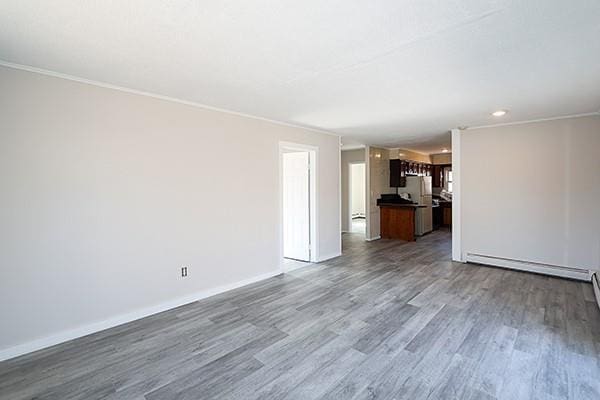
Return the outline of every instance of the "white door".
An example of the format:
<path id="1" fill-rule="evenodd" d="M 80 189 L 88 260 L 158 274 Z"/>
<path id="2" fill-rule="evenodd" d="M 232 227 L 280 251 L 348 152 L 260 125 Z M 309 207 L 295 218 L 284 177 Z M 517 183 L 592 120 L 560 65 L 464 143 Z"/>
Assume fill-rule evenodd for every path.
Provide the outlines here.
<path id="1" fill-rule="evenodd" d="M 294 152 L 292 153 L 283 153 L 283 238 L 284 242 L 283 257 L 288 258 L 305 261 L 310 261 L 310 195 L 309 152 Z"/>

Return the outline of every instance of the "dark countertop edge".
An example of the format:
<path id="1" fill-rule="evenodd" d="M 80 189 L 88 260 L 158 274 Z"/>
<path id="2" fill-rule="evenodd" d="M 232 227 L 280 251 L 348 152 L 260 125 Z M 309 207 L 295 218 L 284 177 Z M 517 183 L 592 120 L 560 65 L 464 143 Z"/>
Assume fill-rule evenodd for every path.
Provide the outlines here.
<path id="1" fill-rule="evenodd" d="M 396 207 L 413 208 L 425 208 L 428 206 L 422 205 L 413 204 L 393 203 L 381 203 L 376 206 Z"/>

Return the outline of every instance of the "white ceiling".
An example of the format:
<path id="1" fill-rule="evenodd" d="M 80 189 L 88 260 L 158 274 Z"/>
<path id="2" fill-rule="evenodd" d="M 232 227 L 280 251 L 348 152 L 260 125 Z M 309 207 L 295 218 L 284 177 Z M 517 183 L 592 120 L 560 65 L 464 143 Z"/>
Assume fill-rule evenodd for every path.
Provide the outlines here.
<path id="1" fill-rule="evenodd" d="M 600 0 L 378 0 L 370 1 L 346 0 L 255 0 L 251 1 L 137 0 L 88 1 L 78 0 L 0 0 L 0 60 L 21 64 L 221 108 L 338 133 L 360 143 L 405 148 L 433 154 L 450 145 L 449 129 L 459 126 L 473 126 L 591 112 L 600 110 Z M 500 119 L 489 116 L 491 111 L 506 107 L 511 113 Z"/>

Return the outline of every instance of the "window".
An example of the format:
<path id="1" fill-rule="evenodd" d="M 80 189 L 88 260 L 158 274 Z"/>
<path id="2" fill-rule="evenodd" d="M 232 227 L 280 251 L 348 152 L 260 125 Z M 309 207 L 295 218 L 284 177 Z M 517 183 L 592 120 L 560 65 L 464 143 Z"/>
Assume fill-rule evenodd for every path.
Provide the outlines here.
<path id="1" fill-rule="evenodd" d="M 447 169 L 446 172 L 446 190 L 451 193 L 452 193 L 453 180 L 452 175 L 452 171 L 451 169 Z"/>

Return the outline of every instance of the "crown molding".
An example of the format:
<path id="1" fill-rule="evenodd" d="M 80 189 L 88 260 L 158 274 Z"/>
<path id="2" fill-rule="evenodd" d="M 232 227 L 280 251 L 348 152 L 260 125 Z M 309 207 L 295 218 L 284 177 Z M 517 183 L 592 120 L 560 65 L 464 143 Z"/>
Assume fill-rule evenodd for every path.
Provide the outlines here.
<path id="1" fill-rule="evenodd" d="M 340 134 L 330 131 L 305 125 L 292 123 L 244 113 L 212 106 L 195 102 L 158 94 L 125 87 L 75 76 L 58 72 L 21 64 L 14 63 L 0 59 L 0 66 L 39 74 L 104 88 L 115 90 L 128 93 L 191 106 L 206 110 L 219 112 L 237 116 L 271 123 L 279 125 L 311 131 L 317 133 L 325 134 L 341 138 Z"/>
<path id="2" fill-rule="evenodd" d="M 584 117 L 592 116 L 596 116 L 600 115 L 600 110 L 595 112 L 567 115 L 552 117 L 544 118 L 528 120 L 510 122 L 494 124 L 477 126 L 469 127 L 460 130 L 466 130 L 481 129 L 499 127 L 505 126 L 520 125 L 532 123 L 552 121 L 566 119 Z"/>
<path id="3" fill-rule="evenodd" d="M 431 154 L 420 152 L 422 151 L 417 151 L 402 147 L 394 147 L 392 148 L 386 148 L 389 150 L 394 150 L 410 152 L 421 155 L 426 156 L 431 155 Z"/>

